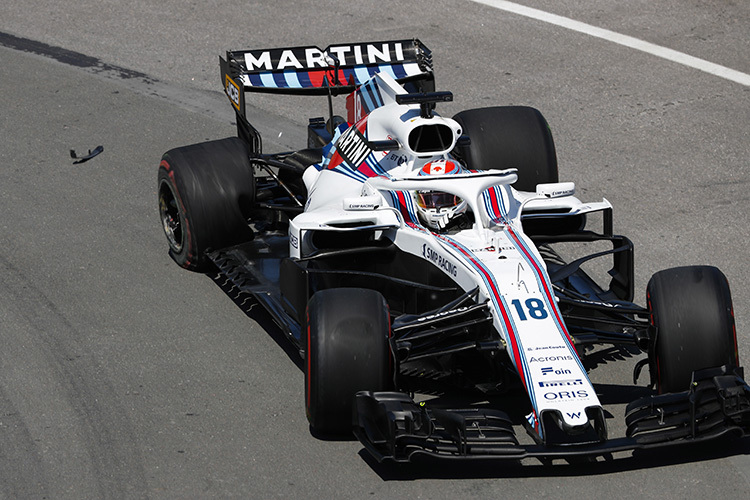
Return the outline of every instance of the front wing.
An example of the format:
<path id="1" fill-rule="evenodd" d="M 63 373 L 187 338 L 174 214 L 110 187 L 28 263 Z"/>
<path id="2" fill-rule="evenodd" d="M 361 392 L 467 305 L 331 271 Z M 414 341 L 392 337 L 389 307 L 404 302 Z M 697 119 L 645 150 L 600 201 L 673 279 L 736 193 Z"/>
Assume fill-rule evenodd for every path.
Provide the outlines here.
<path id="1" fill-rule="evenodd" d="M 742 378 L 742 370 L 738 369 L 733 373 L 726 367 L 695 371 L 690 389 L 686 392 L 651 396 L 634 401 L 627 406 L 625 417 L 627 428 L 626 436 L 609 440 L 602 436 L 599 440 L 567 445 L 551 445 L 541 442 L 529 445 L 518 443 L 511 420 L 504 412 L 492 409 L 476 408 L 447 410 L 416 403 L 406 394 L 395 392 L 361 392 L 357 394 L 354 434 L 378 461 L 408 462 L 419 456 L 429 456 L 444 459 L 493 459 L 516 460 L 535 458 L 545 463 L 557 458 L 608 456 L 613 453 L 706 441 L 729 435 L 738 439 L 750 433 L 750 388 Z"/>

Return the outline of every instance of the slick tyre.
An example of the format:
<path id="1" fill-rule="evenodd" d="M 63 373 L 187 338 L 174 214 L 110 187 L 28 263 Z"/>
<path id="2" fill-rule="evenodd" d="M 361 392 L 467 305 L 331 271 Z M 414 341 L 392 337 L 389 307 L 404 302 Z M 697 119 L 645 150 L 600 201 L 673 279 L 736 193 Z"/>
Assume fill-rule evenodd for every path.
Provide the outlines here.
<path id="1" fill-rule="evenodd" d="M 310 299 L 307 309 L 307 344 L 305 364 L 305 402 L 307 416 L 313 433 L 321 435 L 342 435 L 352 433 L 354 397 L 358 391 L 382 391 L 391 388 L 393 379 L 389 340 L 390 326 L 388 306 L 382 295 L 377 291 L 353 288 L 339 288 L 319 291 Z"/>
<path id="2" fill-rule="evenodd" d="M 456 148 L 456 152 L 469 169 L 485 170 L 518 168 L 518 180 L 512 185 L 517 190 L 534 192 L 537 184 L 558 182 L 558 171 L 556 153 L 553 138 L 547 123 L 541 113 L 534 108 L 521 106 L 508 106 L 473 109 L 460 112 L 453 117 L 461 126 L 464 135 L 468 135 L 471 141 L 470 145 Z"/>
<path id="3" fill-rule="evenodd" d="M 238 138 L 227 138 L 173 149 L 163 155 L 158 171 L 158 196 L 160 220 L 169 244 L 169 253 L 176 262 L 184 268 L 197 271 L 204 271 L 210 268 L 207 251 L 234 245 L 252 239 L 252 231 L 248 226 L 246 217 L 254 202 L 255 192 L 255 183 L 246 145 Z"/>
<path id="4" fill-rule="evenodd" d="M 690 266 L 664 270 L 654 274 L 647 286 L 647 298 L 651 319 L 656 335 L 650 346 L 649 356 L 653 379 L 659 393 L 681 392 L 689 389 L 693 371 L 725 365 L 739 366 L 731 296 L 728 283 L 723 273 L 715 267 L 705 266 Z"/>

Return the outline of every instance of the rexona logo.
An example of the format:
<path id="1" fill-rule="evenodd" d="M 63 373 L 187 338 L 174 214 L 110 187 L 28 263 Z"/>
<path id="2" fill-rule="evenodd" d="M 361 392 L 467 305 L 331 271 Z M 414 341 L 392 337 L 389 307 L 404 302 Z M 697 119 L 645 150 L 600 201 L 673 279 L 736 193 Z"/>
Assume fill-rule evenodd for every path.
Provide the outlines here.
<path id="1" fill-rule="evenodd" d="M 354 168 L 359 167 L 364 161 L 371 151 L 364 136 L 359 131 L 356 127 L 350 127 L 338 140 L 336 144 L 337 149 L 342 158 Z"/>
<path id="2" fill-rule="evenodd" d="M 437 266 L 444 270 L 446 273 L 455 277 L 457 274 L 457 269 L 456 265 L 441 255 L 426 244 L 424 244 L 422 250 L 423 257 L 428 260 L 432 262 Z"/>
<path id="3" fill-rule="evenodd" d="M 589 397 L 589 396 L 586 390 L 577 390 L 575 391 L 570 391 L 548 392 L 543 395 L 546 400 L 565 400 L 584 399 Z"/>
<path id="4" fill-rule="evenodd" d="M 561 387 L 578 386 L 583 385 L 583 379 L 570 379 L 568 380 L 547 381 L 539 382 L 539 387 L 545 388 L 554 387 Z"/>
<path id="5" fill-rule="evenodd" d="M 247 71 L 302 70 L 306 69 L 325 68 L 332 66 L 331 56 L 335 57 L 340 66 L 349 66 L 369 64 L 396 63 L 405 61 L 403 42 L 388 42 L 384 43 L 364 44 L 330 46 L 324 50 L 314 47 L 301 47 L 295 48 L 249 51 L 244 54 Z"/>
<path id="6" fill-rule="evenodd" d="M 574 360 L 572 359 L 574 358 L 570 355 L 562 355 L 558 356 L 553 356 L 531 357 L 529 360 L 530 363 L 539 362 L 568 361 Z"/>

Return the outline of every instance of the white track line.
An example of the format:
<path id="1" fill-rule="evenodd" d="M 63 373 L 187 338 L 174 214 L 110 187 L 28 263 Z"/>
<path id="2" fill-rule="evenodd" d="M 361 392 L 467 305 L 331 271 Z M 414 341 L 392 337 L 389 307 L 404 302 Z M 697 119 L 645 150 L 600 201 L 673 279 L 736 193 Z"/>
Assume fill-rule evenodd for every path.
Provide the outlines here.
<path id="1" fill-rule="evenodd" d="M 471 0 L 476 3 L 483 4 L 501 10 L 535 19 L 609 41 L 663 58 L 746 86 L 750 86 L 750 75 L 698 58 L 664 47 L 641 40 L 550 13 L 503 0 Z"/>

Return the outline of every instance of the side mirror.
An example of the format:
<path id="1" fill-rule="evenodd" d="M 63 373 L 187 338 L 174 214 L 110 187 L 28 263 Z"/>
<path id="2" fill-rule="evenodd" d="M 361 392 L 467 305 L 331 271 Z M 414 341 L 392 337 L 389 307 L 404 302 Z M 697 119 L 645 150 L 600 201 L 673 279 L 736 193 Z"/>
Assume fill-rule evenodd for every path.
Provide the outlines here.
<path id="1" fill-rule="evenodd" d="M 547 198 L 558 198 L 575 195 L 575 182 L 559 182 L 557 183 L 552 183 L 538 184 L 536 187 L 536 195 Z"/>

